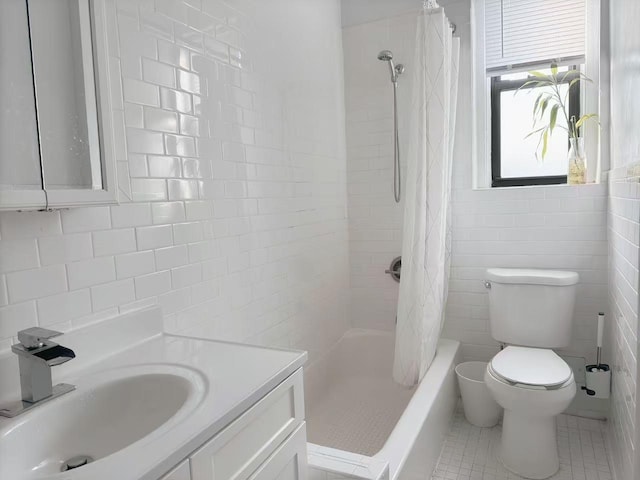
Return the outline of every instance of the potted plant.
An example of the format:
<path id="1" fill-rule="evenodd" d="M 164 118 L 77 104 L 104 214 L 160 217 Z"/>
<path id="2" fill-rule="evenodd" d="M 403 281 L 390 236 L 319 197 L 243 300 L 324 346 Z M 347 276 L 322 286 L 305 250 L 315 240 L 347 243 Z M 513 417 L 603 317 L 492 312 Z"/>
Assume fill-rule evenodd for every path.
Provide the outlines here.
<path id="1" fill-rule="evenodd" d="M 533 116 L 533 130 L 527 137 L 538 134 L 539 139 L 536 151 L 536 158 L 538 158 L 538 150 L 542 147 L 541 154 L 543 161 L 547 153 L 548 141 L 556 128 L 560 128 L 568 132 L 570 147 L 568 155 L 568 164 L 567 183 L 572 184 L 586 184 L 586 157 L 584 147 L 584 139 L 581 134 L 581 129 L 585 122 L 596 119 L 597 114 L 593 113 L 584 114 L 579 118 L 569 115 L 568 102 L 569 95 L 573 89 L 578 87 L 581 81 L 593 82 L 588 77 L 579 71 L 573 70 L 558 72 L 557 64 L 551 64 L 551 75 L 536 71 L 528 72 L 533 79 L 522 85 L 519 90 L 527 87 L 544 88 L 538 95 L 534 103 Z M 557 123 L 558 115 L 562 115 L 567 126 Z M 561 85 L 568 85 L 567 92 L 561 93 Z"/>

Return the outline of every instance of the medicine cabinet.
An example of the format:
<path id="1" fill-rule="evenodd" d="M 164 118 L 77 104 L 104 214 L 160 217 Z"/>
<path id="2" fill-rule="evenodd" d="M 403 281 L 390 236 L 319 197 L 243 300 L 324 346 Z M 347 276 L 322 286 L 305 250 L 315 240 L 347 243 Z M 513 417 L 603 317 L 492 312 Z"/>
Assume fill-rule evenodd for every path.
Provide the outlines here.
<path id="1" fill-rule="evenodd" d="M 1 0 L 0 5 L 0 210 L 46 209 L 116 203 L 116 185 L 108 62 L 104 0 Z"/>

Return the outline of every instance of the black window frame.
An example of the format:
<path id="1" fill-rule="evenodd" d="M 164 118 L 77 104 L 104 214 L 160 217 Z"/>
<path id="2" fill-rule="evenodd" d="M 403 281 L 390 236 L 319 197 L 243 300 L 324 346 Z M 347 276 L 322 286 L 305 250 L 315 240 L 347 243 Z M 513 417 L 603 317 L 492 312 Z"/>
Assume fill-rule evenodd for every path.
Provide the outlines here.
<path id="1" fill-rule="evenodd" d="M 504 80 L 499 76 L 491 77 L 491 167 L 492 187 L 504 187 L 563 184 L 567 183 L 567 175 L 555 176 L 511 177 L 501 177 L 501 102 L 500 98 L 503 91 L 514 91 L 519 89 L 527 82 L 536 78 L 532 76 L 523 79 L 511 80 Z M 580 118 L 580 82 L 576 82 L 575 86 L 569 93 L 569 117 Z M 561 83 L 569 83 L 572 79 L 577 78 L 580 66 L 574 65 L 569 67 L 569 73 L 575 70 L 576 74 L 566 74 Z M 534 85 L 524 86 L 524 89 L 536 88 Z"/>

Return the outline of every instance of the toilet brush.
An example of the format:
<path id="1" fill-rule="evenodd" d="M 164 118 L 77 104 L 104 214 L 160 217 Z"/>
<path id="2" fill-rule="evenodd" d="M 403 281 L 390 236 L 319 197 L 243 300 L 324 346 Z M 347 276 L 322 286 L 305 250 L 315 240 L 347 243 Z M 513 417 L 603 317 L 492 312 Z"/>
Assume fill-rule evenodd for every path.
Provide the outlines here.
<path id="1" fill-rule="evenodd" d="M 601 354 L 603 338 L 604 324 L 604 313 L 600 312 L 598 315 L 597 334 L 597 347 L 596 364 L 599 368 L 601 364 Z"/>
<path id="2" fill-rule="evenodd" d="M 586 386 L 581 388 L 590 396 L 597 398 L 609 398 L 610 392 L 611 374 L 609 365 L 601 363 L 601 356 L 603 339 L 604 325 L 604 313 L 598 313 L 597 336 L 596 364 L 586 366 Z"/>

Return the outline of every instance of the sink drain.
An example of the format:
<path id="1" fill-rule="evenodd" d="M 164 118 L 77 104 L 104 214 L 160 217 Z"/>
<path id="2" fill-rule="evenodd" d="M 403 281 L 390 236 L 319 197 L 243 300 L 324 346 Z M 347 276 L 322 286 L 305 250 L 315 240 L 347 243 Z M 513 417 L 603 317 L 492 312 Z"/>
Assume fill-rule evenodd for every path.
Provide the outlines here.
<path id="1" fill-rule="evenodd" d="M 79 455 L 68 460 L 62 465 L 61 471 L 67 471 L 75 469 L 84 466 L 93 461 L 93 458 L 87 455 Z"/>

